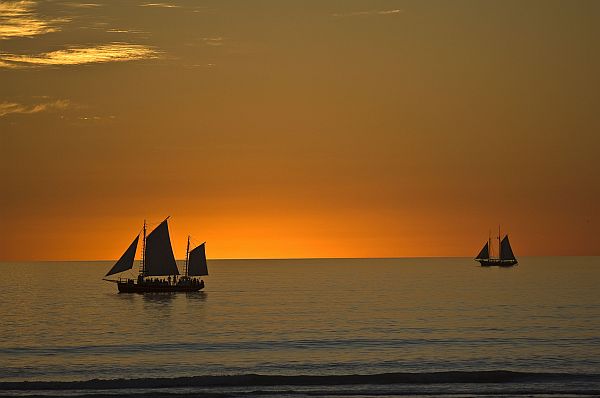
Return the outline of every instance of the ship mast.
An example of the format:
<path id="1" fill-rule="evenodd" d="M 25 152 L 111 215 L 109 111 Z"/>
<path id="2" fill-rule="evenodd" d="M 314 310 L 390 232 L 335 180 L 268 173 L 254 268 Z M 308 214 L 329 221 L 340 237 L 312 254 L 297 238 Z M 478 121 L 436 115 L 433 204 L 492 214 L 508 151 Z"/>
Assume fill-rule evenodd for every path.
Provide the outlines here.
<path id="1" fill-rule="evenodd" d="M 500 229 L 500 225 L 499 223 L 498 230 L 498 257 L 500 260 L 501 256 L 501 236 Z"/>
<path id="2" fill-rule="evenodd" d="M 143 233 L 142 254 L 140 271 L 140 275 L 143 277 L 145 274 L 145 256 L 146 242 L 146 238 L 147 228 L 146 221 L 144 218 Z"/>
<path id="3" fill-rule="evenodd" d="M 189 255 L 190 241 L 190 237 L 188 234 L 187 246 L 186 251 L 185 268 L 185 277 L 188 277 L 188 267 Z"/>
<path id="4" fill-rule="evenodd" d="M 492 251 L 491 242 L 491 229 L 489 230 L 488 239 L 488 258 L 491 258 Z"/>

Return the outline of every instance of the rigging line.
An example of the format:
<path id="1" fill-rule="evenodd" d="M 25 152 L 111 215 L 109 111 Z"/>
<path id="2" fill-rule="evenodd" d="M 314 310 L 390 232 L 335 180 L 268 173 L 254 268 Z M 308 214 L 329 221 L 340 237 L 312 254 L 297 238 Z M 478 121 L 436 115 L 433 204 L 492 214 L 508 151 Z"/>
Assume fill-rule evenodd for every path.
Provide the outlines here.
<path id="1" fill-rule="evenodd" d="M 149 229 L 159 225 L 163 222 L 162 221 L 160 222 L 150 222 L 146 221 L 146 227 Z"/>
<path id="2" fill-rule="evenodd" d="M 143 230 L 143 226 L 142 228 L 139 229 L 141 230 L 139 230 L 137 235 L 135 236 L 139 236 L 142 232 Z"/>
<path id="3" fill-rule="evenodd" d="M 201 245 L 202 244 L 207 242 L 205 241 L 201 241 L 194 238 L 190 235 L 190 241 L 194 246 L 194 248 Z"/>
<path id="4" fill-rule="evenodd" d="M 172 217 L 170 216 L 168 216 L 166 217 L 160 221 L 156 222 L 150 222 L 147 220 L 146 219 L 146 224 L 147 228 L 157 226 L 161 224 L 165 221 L 168 220 L 172 220 Z"/>

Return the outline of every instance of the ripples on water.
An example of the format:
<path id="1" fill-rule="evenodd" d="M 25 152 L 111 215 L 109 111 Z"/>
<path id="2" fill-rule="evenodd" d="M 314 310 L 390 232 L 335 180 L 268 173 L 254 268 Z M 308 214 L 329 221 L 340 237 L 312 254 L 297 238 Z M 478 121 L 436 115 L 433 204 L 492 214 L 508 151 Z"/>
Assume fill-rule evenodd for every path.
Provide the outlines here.
<path id="1" fill-rule="evenodd" d="M 253 260 L 211 260 L 205 292 L 193 294 L 116 294 L 116 285 L 100 281 L 111 263 L 91 262 L 3 263 L 0 290 L 2 324 L 0 328 L 0 381 L 46 380 L 61 381 L 124 378 L 172 377 L 227 374 L 332 375 L 407 372 L 506 370 L 533 372 L 597 373 L 600 368 L 600 296 L 596 287 L 600 277 L 600 257 L 524 258 L 514 269 L 480 268 L 471 259 Z"/>

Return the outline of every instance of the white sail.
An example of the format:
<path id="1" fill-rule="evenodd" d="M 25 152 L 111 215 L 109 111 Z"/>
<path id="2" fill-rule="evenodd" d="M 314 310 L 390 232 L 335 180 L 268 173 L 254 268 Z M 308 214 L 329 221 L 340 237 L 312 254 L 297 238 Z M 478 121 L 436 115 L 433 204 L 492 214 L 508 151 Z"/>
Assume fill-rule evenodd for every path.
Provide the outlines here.
<path id="1" fill-rule="evenodd" d="M 208 275 L 207 263 L 206 259 L 205 250 L 205 243 L 203 243 L 194 249 L 189 253 L 188 268 L 188 276 L 201 276 Z"/>
<path id="2" fill-rule="evenodd" d="M 128 270 L 132 268 L 137 248 L 139 236 L 137 236 L 125 252 L 121 257 L 108 272 L 105 276 L 109 276 L 118 273 Z"/>
<path id="3" fill-rule="evenodd" d="M 167 220 L 165 220 L 149 234 L 146 240 L 146 248 L 144 262 L 144 276 L 156 276 L 179 275 L 179 273 L 172 249 L 168 228 Z"/>
<path id="4" fill-rule="evenodd" d="M 509 241 L 508 235 L 506 235 L 502 241 L 500 247 L 500 259 L 503 260 L 516 260 Z"/>

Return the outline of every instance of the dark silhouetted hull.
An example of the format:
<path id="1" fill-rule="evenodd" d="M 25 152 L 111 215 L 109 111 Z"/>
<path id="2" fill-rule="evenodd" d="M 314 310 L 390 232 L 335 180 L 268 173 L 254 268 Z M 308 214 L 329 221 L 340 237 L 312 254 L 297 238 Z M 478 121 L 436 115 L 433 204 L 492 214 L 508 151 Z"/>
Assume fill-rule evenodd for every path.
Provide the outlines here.
<path id="1" fill-rule="evenodd" d="M 514 266 L 518 264 L 518 260 L 510 260 L 490 259 L 477 259 L 481 266 L 487 267 L 492 266 L 506 267 L 510 267 Z"/>
<path id="2" fill-rule="evenodd" d="M 118 282 L 118 289 L 120 293 L 149 293 L 172 292 L 196 292 L 202 290 L 204 287 L 204 283 L 189 285 L 160 285 L 144 284 L 128 283 L 124 283 Z"/>

